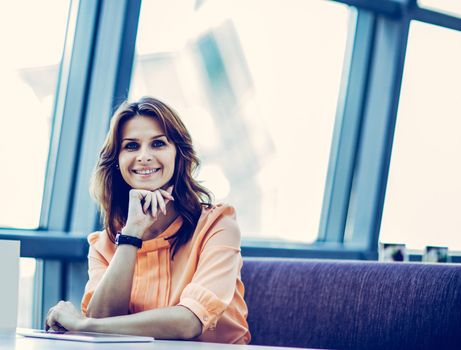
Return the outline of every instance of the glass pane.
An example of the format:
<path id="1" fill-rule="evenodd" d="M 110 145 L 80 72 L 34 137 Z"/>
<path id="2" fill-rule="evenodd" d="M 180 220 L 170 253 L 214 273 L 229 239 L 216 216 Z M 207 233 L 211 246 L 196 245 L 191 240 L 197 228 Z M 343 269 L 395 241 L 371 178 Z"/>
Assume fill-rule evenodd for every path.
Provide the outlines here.
<path id="1" fill-rule="evenodd" d="M 419 6 L 438 11 L 447 13 L 452 15 L 461 16 L 461 1 L 459 0 L 418 0 L 418 2 Z"/>
<path id="2" fill-rule="evenodd" d="M 409 39 L 389 177 L 381 231 L 381 241 L 404 242 L 411 248 L 420 249 L 427 245 L 437 245 L 448 246 L 452 249 L 461 250 L 461 241 L 459 237 L 461 230 L 461 162 L 461 112 L 459 83 L 461 79 L 461 33 L 456 31 L 419 22 L 412 22 L 410 29 Z"/>
<path id="3" fill-rule="evenodd" d="M 47 161 L 53 103 L 58 74 L 63 48 L 70 2 L 53 0 L 29 1 L 19 0 L 0 3 L 0 42 L 3 48 L 0 60 L 0 103 L 2 110 L 0 117 L 0 162 L 2 169 L 0 180 L 0 226 L 24 228 L 36 228 L 39 222 L 46 163 Z"/>
<path id="4" fill-rule="evenodd" d="M 27 328 L 33 328 L 33 312 L 34 304 L 33 306 L 34 298 L 35 279 L 36 265 L 36 260 L 32 258 L 20 258 L 20 272 L 19 287 L 18 310 L 18 327 Z"/>
<path id="5" fill-rule="evenodd" d="M 173 1 L 147 0 L 142 2 L 133 80 L 130 92 L 131 98 L 150 95 L 160 98 L 177 109 L 191 132 L 203 163 L 198 176 L 215 195 L 217 201 L 228 202 L 235 206 L 242 231 L 246 237 L 278 238 L 308 242 L 314 241 L 317 236 L 324 186 L 348 29 L 349 9 L 345 5 L 331 2 L 295 0 L 285 1 L 252 0 L 206 1 Z"/>

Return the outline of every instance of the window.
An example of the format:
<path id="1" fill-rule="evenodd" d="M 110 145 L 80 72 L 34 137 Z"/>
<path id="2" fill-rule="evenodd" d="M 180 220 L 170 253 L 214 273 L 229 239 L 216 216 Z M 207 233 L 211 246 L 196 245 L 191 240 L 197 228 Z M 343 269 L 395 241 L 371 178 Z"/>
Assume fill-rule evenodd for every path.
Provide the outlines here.
<path id="1" fill-rule="evenodd" d="M 292 0 L 288 1 L 163 1 L 147 0 L 142 3 L 138 33 L 134 71 L 130 93 L 132 99 L 147 95 L 158 97 L 177 109 L 191 132 L 202 162 L 198 177 L 215 195 L 217 201 L 228 202 L 235 206 L 243 235 L 252 238 L 278 238 L 312 243 L 317 237 L 324 187 L 347 36 L 349 11 L 347 6 L 333 2 Z"/>
<path id="2" fill-rule="evenodd" d="M 21 258 L 20 261 L 19 291 L 18 304 L 18 327 L 27 328 L 33 328 L 33 315 L 35 287 L 36 264 L 36 260 L 32 258 Z"/>
<path id="3" fill-rule="evenodd" d="M 461 79 L 461 33 L 449 29 L 412 21 L 411 25 L 402 86 L 383 217 L 380 240 L 384 242 L 405 242 L 409 248 L 422 249 L 426 245 L 438 245 L 447 246 L 453 250 L 460 250 L 461 213 L 461 162 L 461 127 L 459 95 L 459 83 Z"/>
<path id="4" fill-rule="evenodd" d="M 2 126 L 0 133 L 0 162 L 2 166 L 2 179 L 0 183 L 0 227 L 37 228 L 39 224 L 41 205 L 52 120 L 52 113 L 58 74 L 64 43 L 70 1 L 61 1 L 45 0 L 43 1 L 24 1 L 2 2 L 0 6 L 0 40 L 3 48 L 0 63 L 1 88 L 0 101 L 2 108 L 0 119 Z"/>

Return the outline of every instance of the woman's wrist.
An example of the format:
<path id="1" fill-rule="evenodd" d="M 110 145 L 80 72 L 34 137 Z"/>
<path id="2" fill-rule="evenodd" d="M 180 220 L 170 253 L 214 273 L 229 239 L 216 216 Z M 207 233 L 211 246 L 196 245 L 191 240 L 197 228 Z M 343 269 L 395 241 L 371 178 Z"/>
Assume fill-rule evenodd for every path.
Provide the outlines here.
<path id="1" fill-rule="evenodd" d="M 141 239 L 143 235 L 139 229 L 132 228 L 127 226 L 126 225 L 123 229 L 122 227 L 121 234 L 123 235 L 135 237 Z"/>
<path id="2" fill-rule="evenodd" d="M 86 332 L 93 331 L 93 324 L 95 319 L 89 317 L 85 317 L 79 322 L 78 323 L 76 329 L 78 331 Z"/>

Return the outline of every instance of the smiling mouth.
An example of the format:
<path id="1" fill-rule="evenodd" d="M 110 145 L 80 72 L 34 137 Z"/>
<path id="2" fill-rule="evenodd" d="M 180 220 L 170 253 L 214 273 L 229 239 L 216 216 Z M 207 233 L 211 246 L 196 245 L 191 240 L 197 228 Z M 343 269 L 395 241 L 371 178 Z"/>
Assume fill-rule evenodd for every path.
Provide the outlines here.
<path id="1" fill-rule="evenodd" d="M 142 175 L 149 175 L 157 172 L 161 169 L 159 168 L 153 168 L 155 169 L 139 170 L 132 170 L 135 174 Z"/>

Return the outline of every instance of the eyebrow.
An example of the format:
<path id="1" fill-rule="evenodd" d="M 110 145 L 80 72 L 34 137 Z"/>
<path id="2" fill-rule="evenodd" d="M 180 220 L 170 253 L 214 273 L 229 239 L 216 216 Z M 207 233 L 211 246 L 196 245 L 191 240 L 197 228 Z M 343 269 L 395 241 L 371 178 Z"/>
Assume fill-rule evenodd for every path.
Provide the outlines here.
<path id="1" fill-rule="evenodd" d="M 124 138 L 121 140 L 122 142 L 127 141 L 137 141 L 140 139 L 136 138 Z M 166 135 L 162 134 L 158 135 L 157 135 L 150 138 L 150 140 L 159 139 L 157 138 L 165 137 L 166 139 Z"/>

